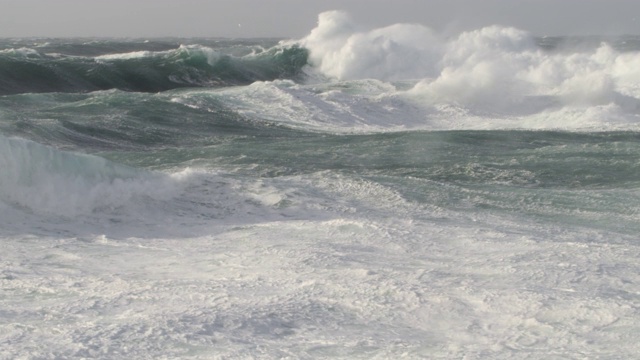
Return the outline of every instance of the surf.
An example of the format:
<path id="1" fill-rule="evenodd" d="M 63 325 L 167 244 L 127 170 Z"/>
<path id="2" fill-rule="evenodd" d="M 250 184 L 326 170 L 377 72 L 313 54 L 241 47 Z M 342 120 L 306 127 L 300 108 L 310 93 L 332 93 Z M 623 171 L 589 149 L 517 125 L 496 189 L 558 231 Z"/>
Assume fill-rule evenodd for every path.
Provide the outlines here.
<path id="1" fill-rule="evenodd" d="M 354 22 L 350 15 L 340 11 L 320 13 L 317 27 L 299 42 L 309 50 L 309 60 L 313 70 L 335 81 L 349 82 L 367 79 L 376 79 L 396 86 L 396 91 L 380 94 L 406 99 L 424 109 L 425 121 L 434 120 L 440 124 L 442 116 L 457 124 L 456 128 L 541 128 L 574 129 L 637 128 L 640 105 L 640 53 L 637 49 L 617 50 L 611 43 L 603 42 L 594 47 L 579 47 L 565 48 L 557 44 L 552 48 L 541 46 L 541 40 L 523 30 L 495 25 L 446 37 L 422 25 L 400 24 L 374 29 L 366 29 Z M 582 124 L 560 119 L 579 118 Z"/>

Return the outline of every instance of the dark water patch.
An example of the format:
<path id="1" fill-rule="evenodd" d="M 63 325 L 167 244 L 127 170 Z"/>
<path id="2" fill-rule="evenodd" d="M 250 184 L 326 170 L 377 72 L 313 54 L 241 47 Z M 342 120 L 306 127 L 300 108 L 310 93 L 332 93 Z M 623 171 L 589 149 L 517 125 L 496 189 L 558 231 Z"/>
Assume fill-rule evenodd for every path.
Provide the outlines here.
<path id="1" fill-rule="evenodd" d="M 29 48 L 7 49 L 0 52 L 0 95 L 27 93 L 58 92 L 86 92 L 113 89 L 142 92 L 157 92 L 186 87 L 220 87 L 249 84 L 255 81 L 265 81 L 279 79 L 296 79 L 303 76 L 302 69 L 307 63 L 307 50 L 296 46 L 288 47 L 275 47 L 256 54 L 236 56 L 200 45 L 188 45 L 164 51 L 139 50 L 96 57 L 74 56 L 63 54 L 50 54 L 38 49 Z"/>

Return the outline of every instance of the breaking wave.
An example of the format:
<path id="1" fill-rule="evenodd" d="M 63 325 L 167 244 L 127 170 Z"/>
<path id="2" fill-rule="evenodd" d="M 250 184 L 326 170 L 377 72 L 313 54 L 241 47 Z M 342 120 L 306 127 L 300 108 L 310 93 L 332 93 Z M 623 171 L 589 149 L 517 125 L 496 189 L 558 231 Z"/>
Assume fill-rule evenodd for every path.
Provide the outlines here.
<path id="1" fill-rule="evenodd" d="M 573 46 L 564 48 L 561 43 L 550 47 L 548 39 L 538 39 L 528 32 L 510 27 L 492 26 L 465 32 L 454 38 L 445 38 L 425 26 L 412 24 L 399 24 L 371 30 L 362 29 L 344 12 L 332 11 L 320 14 L 317 27 L 299 43 L 309 50 L 309 60 L 316 70 L 325 76 L 343 81 L 366 79 L 377 79 L 388 82 L 410 81 L 405 93 L 421 103 L 430 105 L 447 104 L 480 111 L 525 113 L 540 112 L 550 108 L 570 107 L 591 107 L 613 104 L 624 112 L 637 113 L 640 108 L 640 54 L 639 50 L 622 50 L 605 40 L 595 46 Z"/>
<path id="2" fill-rule="evenodd" d="M 100 157 L 62 151 L 26 140 L 0 136 L 0 201 L 37 213 L 48 213 L 71 217 L 95 212 L 115 210 L 134 201 L 147 198 L 158 199 L 168 199 L 175 195 L 178 188 L 176 182 L 166 175 L 136 169 L 114 163 Z"/>

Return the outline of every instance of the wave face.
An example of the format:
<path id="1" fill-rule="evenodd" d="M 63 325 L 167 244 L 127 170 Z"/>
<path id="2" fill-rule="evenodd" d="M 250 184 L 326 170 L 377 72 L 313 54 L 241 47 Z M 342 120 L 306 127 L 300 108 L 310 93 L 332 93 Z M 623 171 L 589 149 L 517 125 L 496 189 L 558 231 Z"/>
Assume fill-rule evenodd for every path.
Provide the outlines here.
<path id="1" fill-rule="evenodd" d="M 213 358 L 494 359 L 600 358 L 633 359 L 640 353 L 640 242 L 640 36 L 539 38 L 521 29 L 491 26 L 447 37 L 417 23 L 366 29 L 344 12 L 326 12 L 305 38 L 282 41 L 270 39 L 0 39 L 0 358 L 209 359 Z"/>
<path id="2" fill-rule="evenodd" d="M 74 52 L 75 48 L 68 49 L 68 46 L 41 48 L 8 48 L 0 51 L 0 95 L 24 93 L 57 92 L 83 92 L 113 89 L 142 92 L 155 92 L 184 87 L 218 87 L 247 84 L 259 80 L 271 80 L 281 78 L 295 78 L 301 75 L 301 68 L 306 64 L 307 50 L 295 46 L 278 48 L 274 47 L 267 50 L 238 56 L 224 52 L 224 48 L 215 48 L 199 45 L 181 45 L 174 49 L 159 51 L 146 50 L 118 53 L 109 53 L 91 56 L 54 52 L 59 51 Z M 132 43 L 126 43 L 127 47 L 115 43 L 112 50 L 125 50 L 132 47 Z M 103 45 L 102 49 L 87 52 L 107 51 Z"/>
<path id="3" fill-rule="evenodd" d="M 9 138 L 0 135 L 0 166 L 3 170 L 0 176 L 0 201 L 34 212 L 69 217 L 96 212 L 113 211 L 133 202 L 146 198 L 163 199 L 170 198 L 177 190 L 165 176 L 146 172 L 114 163 L 99 157 L 64 152 L 29 141 Z"/>

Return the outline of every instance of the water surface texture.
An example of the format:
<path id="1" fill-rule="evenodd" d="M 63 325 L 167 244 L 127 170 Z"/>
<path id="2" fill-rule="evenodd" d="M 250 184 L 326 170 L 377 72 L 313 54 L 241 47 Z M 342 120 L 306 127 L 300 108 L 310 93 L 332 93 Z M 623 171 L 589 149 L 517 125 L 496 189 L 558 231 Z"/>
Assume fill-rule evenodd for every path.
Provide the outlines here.
<path id="1" fill-rule="evenodd" d="M 400 24 L 364 31 L 343 12 L 321 13 L 318 24 L 304 39 L 1 39 L 0 49 L 0 358 L 207 359 L 289 358 L 398 359 L 632 359 L 640 351 L 640 37 L 536 37 L 523 30 L 494 26 L 445 37 L 419 25 Z"/>

